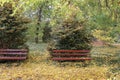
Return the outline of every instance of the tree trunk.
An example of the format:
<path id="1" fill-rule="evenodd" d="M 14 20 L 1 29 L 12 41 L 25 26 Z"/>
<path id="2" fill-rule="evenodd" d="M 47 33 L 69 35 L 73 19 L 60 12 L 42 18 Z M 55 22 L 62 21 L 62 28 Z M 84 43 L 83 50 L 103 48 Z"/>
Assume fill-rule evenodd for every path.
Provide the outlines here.
<path id="1" fill-rule="evenodd" d="M 39 43 L 39 28 L 41 27 L 40 24 L 42 16 L 42 6 L 41 6 L 38 11 L 38 20 L 37 24 L 38 26 L 36 28 L 36 33 L 35 42 L 38 43 Z"/>
<path id="2" fill-rule="evenodd" d="M 98 9 L 101 14 L 102 10 L 101 0 L 98 0 L 99 9 Z"/>

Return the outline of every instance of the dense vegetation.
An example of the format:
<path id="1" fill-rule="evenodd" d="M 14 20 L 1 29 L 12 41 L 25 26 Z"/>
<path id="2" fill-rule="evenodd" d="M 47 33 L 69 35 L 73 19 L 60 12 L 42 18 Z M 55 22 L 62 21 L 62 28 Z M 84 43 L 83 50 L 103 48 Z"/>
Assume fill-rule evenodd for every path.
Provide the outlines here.
<path id="1" fill-rule="evenodd" d="M 118 0 L 83 0 L 28 0 L 30 1 L 22 0 L 1 0 L 1 3 L 3 3 L 7 1 L 10 1 L 14 3 L 16 1 L 20 2 L 19 3 L 23 2 L 23 4 L 16 6 L 13 14 L 22 7 L 22 10 L 25 11 L 26 15 L 32 18 L 33 20 L 38 26 L 34 26 L 34 23 L 33 25 L 34 29 L 32 32 L 37 35 L 35 36 L 38 37 L 42 37 L 42 33 L 44 26 L 45 28 L 46 21 L 50 20 L 48 21 L 50 22 L 49 26 L 53 27 L 57 26 L 62 23 L 64 19 L 68 17 L 73 11 L 68 8 L 70 7 L 72 8 L 71 4 L 72 6 L 73 4 L 76 8 L 76 11 L 73 12 L 80 11 L 80 13 L 78 17 L 80 19 L 83 21 L 86 20 L 86 26 L 87 24 L 89 29 L 90 28 L 93 32 L 94 37 L 95 37 L 102 40 L 106 42 L 119 42 L 120 28 L 119 24 L 120 20 L 120 5 Z M 67 6 L 69 5 L 70 3 L 70 6 Z M 30 37 L 35 37 L 33 36 L 32 36 Z M 100 34 L 95 34 L 98 33 Z M 40 39 L 42 38 L 38 38 Z M 36 17 L 37 16 L 39 17 Z"/>
<path id="2" fill-rule="evenodd" d="M 86 22 L 85 21 L 77 20 L 77 16 L 78 14 L 74 12 L 75 13 L 72 13 L 70 17 L 64 20 L 63 23 L 54 30 L 53 29 L 51 42 L 49 47 L 51 48 L 49 49 L 67 49 L 82 50 L 90 50 L 92 47 L 92 43 L 91 45 L 93 37 L 90 30 L 86 27 L 88 26 L 85 26 Z"/>
<path id="3" fill-rule="evenodd" d="M 25 33 L 27 29 L 27 27 L 23 25 L 29 22 L 29 19 L 26 18 L 22 16 L 18 13 L 16 13 L 16 14 L 12 16 L 14 8 L 12 7 L 12 3 L 4 3 L 3 6 L 0 6 L 0 48 L 6 48 L 4 49 L 9 48 L 9 49 L 12 48 L 26 48 L 25 44 L 26 40 L 25 37 Z"/>

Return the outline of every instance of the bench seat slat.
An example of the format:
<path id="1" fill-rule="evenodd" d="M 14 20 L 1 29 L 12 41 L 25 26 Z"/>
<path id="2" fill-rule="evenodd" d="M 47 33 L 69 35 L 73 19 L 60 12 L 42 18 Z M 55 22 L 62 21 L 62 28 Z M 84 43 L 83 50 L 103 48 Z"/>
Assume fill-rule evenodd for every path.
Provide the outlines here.
<path id="1" fill-rule="evenodd" d="M 91 58 L 69 58 L 63 57 L 61 58 L 55 57 L 53 58 L 52 59 L 52 60 L 57 61 L 79 61 L 82 60 L 80 61 L 85 60 L 91 60 Z"/>
<path id="2" fill-rule="evenodd" d="M 4 54 L 8 55 L 6 54 L 17 55 L 26 55 L 28 53 L 23 52 L 25 53 L 21 52 L 16 52 L 18 53 L 12 52 L 0 52 L 0 54 Z"/>
<path id="3" fill-rule="evenodd" d="M 53 53 L 89 53 L 91 51 L 87 50 L 53 50 Z"/>
<path id="4" fill-rule="evenodd" d="M 91 54 L 81 54 L 77 53 L 71 54 L 67 54 L 57 53 L 53 53 L 52 56 L 55 57 L 59 56 L 62 57 L 84 57 L 82 56 L 86 57 L 90 55 Z"/>
<path id="5" fill-rule="evenodd" d="M 8 52 L 6 51 L 13 52 L 11 51 L 16 52 L 28 52 L 28 50 L 26 49 L 0 49 L 0 52 Z"/>
<path id="6" fill-rule="evenodd" d="M 26 57 L 0 57 L 0 60 L 22 60 L 26 59 Z"/>

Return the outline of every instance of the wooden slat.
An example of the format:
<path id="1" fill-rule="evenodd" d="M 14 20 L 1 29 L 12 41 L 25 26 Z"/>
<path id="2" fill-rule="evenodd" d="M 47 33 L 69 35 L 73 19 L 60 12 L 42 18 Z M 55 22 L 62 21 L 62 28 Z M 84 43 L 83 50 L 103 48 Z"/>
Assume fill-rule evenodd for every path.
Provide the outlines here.
<path id="1" fill-rule="evenodd" d="M 0 60 L 22 60 L 26 59 L 26 57 L 0 57 Z"/>
<path id="2" fill-rule="evenodd" d="M 82 54 L 76 53 L 72 54 L 68 54 L 62 53 L 64 54 L 60 53 L 53 53 L 52 56 L 55 57 L 60 57 L 58 56 L 63 57 L 86 57 L 90 55 L 88 54 Z"/>
<path id="3" fill-rule="evenodd" d="M 52 59 L 52 60 L 57 61 L 78 61 L 87 60 L 91 60 L 91 58 L 69 58 L 63 57 L 61 58 L 55 57 L 53 58 Z"/>
<path id="4" fill-rule="evenodd" d="M 27 54 L 28 50 L 26 49 L 0 49 L 0 53 L 5 52 L 26 52 Z"/>
<path id="5" fill-rule="evenodd" d="M 18 53 L 14 52 L 0 52 L 0 54 L 4 54 L 8 55 L 6 54 L 17 55 L 26 55 L 28 53 L 24 52 L 16 52 Z"/>
<path id="6" fill-rule="evenodd" d="M 91 51 L 89 50 L 53 50 L 53 53 L 89 53 Z"/>

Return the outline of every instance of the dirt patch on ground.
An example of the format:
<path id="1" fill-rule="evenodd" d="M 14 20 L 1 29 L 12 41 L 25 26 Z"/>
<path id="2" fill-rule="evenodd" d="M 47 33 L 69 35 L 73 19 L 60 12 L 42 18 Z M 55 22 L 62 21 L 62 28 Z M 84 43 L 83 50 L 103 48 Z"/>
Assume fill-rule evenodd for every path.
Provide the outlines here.
<path id="1" fill-rule="evenodd" d="M 97 47 L 104 46 L 109 46 L 120 47 L 120 43 L 113 43 L 115 44 L 107 43 L 106 42 L 99 40 L 95 40 L 97 41 L 94 41 L 93 40 L 92 45 L 96 47 L 99 46 Z"/>
<path id="2" fill-rule="evenodd" d="M 92 42 L 93 46 L 104 46 L 105 44 L 106 43 L 100 40 L 97 40 Z"/>

